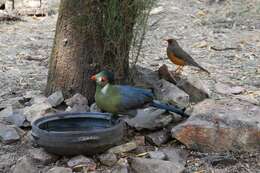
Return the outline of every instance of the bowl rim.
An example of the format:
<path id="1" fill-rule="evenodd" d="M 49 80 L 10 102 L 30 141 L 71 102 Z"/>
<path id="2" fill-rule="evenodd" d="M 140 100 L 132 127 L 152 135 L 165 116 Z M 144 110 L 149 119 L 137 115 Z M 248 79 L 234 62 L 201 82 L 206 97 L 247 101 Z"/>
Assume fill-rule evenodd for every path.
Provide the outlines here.
<path id="1" fill-rule="evenodd" d="M 70 118 L 81 118 L 81 117 L 102 119 L 111 120 L 112 116 L 112 114 L 110 113 L 90 112 L 63 112 L 61 113 L 56 113 L 39 118 L 32 122 L 32 132 L 33 134 L 33 129 L 43 134 L 48 135 L 52 134 L 55 135 L 55 134 L 62 135 L 66 135 L 71 134 L 69 135 L 84 134 L 90 134 L 103 132 L 112 131 L 121 127 L 122 125 L 122 121 L 117 121 L 116 124 L 110 127 L 102 129 L 98 129 L 83 131 L 85 130 L 71 131 L 49 131 L 39 128 L 39 125 L 48 121 L 63 119 Z"/>

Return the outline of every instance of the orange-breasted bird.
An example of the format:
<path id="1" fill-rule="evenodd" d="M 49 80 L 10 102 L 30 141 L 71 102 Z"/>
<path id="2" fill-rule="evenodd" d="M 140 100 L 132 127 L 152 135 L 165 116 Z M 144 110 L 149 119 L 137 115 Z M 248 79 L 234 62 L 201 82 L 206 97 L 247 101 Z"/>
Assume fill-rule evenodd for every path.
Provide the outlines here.
<path id="1" fill-rule="evenodd" d="M 164 40 L 168 42 L 167 51 L 167 55 L 170 60 L 175 64 L 178 65 L 177 69 L 175 71 L 176 73 L 180 73 L 185 65 L 193 66 L 197 67 L 207 73 L 210 74 L 210 72 L 205 69 L 198 64 L 190 55 L 181 48 L 175 39 L 166 39 Z"/>

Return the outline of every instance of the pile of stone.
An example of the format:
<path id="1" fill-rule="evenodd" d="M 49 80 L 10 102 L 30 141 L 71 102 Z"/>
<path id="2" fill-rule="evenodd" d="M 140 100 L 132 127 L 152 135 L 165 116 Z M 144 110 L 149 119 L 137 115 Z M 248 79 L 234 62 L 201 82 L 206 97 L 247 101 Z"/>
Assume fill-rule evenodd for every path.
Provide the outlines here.
<path id="1" fill-rule="evenodd" d="M 135 82 L 136 86 L 148 87 L 153 90 L 158 99 L 173 104 L 177 105 L 181 108 L 186 109 L 186 113 L 191 115 L 188 119 L 184 120 L 177 114 L 167 112 L 163 110 L 150 107 L 138 110 L 135 118 L 123 118 L 126 122 L 128 131 L 124 136 L 129 136 L 133 131 L 135 134 L 125 140 L 119 145 L 109 149 L 104 153 L 92 158 L 80 155 L 68 158 L 62 158 L 46 152 L 40 148 L 35 148 L 31 147 L 28 151 L 29 154 L 21 156 L 18 160 L 11 162 L 3 162 L 2 164 L 10 166 L 12 171 L 17 173 L 22 170 L 25 172 L 38 172 L 39 166 L 44 167 L 41 171 L 51 173 L 70 172 L 101 172 L 105 170 L 109 172 L 118 173 L 127 173 L 131 171 L 139 173 L 154 173 L 163 172 L 168 173 L 184 171 L 189 163 L 189 152 L 183 148 L 205 153 L 219 153 L 219 155 L 209 155 L 205 154 L 202 156 L 205 162 L 212 165 L 221 164 L 235 164 L 239 161 L 231 155 L 220 155 L 227 152 L 256 152 L 260 151 L 260 107 L 248 101 L 239 99 L 238 95 L 244 92 L 243 88 L 216 84 L 216 91 L 222 94 L 230 96 L 223 99 L 215 100 L 208 98 L 210 93 L 204 83 L 198 79 L 181 79 L 177 76 L 173 76 L 164 65 L 159 71 L 161 80 L 156 72 L 140 70 Z M 82 94 L 76 94 L 72 97 L 65 100 L 61 91 L 57 91 L 48 97 L 43 96 L 39 91 L 30 91 L 21 97 L 10 99 L 9 104 L 3 108 L 0 113 L 0 141 L 5 145 L 16 143 L 20 141 L 24 142 L 30 135 L 28 129 L 33 121 L 43 116 L 62 111 L 80 112 L 89 111 L 100 111 L 94 102 L 90 107 L 87 99 Z M 14 157 L 10 154 L 6 154 L 0 157 L 0 161 Z M 178 142 L 182 143 L 181 148 L 170 144 Z M 58 166 L 52 167 L 53 163 Z"/>

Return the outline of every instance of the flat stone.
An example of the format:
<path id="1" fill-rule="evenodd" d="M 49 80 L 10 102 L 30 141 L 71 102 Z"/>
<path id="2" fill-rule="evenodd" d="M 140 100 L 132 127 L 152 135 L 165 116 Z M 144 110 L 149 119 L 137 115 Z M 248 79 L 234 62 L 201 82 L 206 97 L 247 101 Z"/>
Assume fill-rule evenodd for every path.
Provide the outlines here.
<path id="1" fill-rule="evenodd" d="M 55 168 L 51 168 L 47 173 L 72 173 L 72 169 L 63 167 L 53 167 Z"/>
<path id="2" fill-rule="evenodd" d="M 27 120 L 32 123 L 35 120 L 43 116 L 51 110 L 52 106 L 47 102 L 41 102 L 43 103 L 39 103 L 33 104 L 33 105 L 29 107 L 25 107 L 24 111 L 24 115 L 25 115 Z"/>
<path id="3" fill-rule="evenodd" d="M 4 143 L 5 144 L 10 144 L 16 142 L 20 140 L 20 137 L 15 129 L 15 128 L 12 127 L 7 125 L 1 124 L 0 125 L 0 141 Z"/>
<path id="4" fill-rule="evenodd" d="M 136 158 L 131 158 L 129 159 L 130 167 L 131 167 L 133 171 L 140 173 L 173 173 L 174 170 L 174 173 L 181 173 L 184 169 L 183 165 L 169 161 L 166 161 L 154 159 Z"/>
<path id="5" fill-rule="evenodd" d="M 24 95 L 22 96 L 27 99 L 31 99 L 37 96 L 41 95 L 41 91 L 39 90 L 28 90 L 30 91 L 26 91 Z"/>
<path id="6" fill-rule="evenodd" d="M 147 89 L 151 89 L 158 84 L 159 78 L 158 74 L 154 71 L 151 70 L 137 65 L 135 73 L 132 75 L 136 76 L 133 78 L 133 82 L 136 87 L 147 88 Z"/>
<path id="7" fill-rule="evenodd" d="M 24 98 L 22 97 L 15 97 L 17 98 L 12 98 L 8 100 L 9 102 L 10 103 L 11 103 L 12 108 L 15 109 L 19 109 L 24 108 L 23 101 L 24 103 Z"/>
<path id="8" fill-rule="evenodd" d="M 155 87 L 155 94 L 157 98 L 161 101 L 163 101 L 171 104 L 176 105 L 181 108 L 186 108 L 189 104 L 190 103 L 189 99 L 189 95 L 182 90 L 178 88 L 178 87 L 171 83 L 163 79 L 161 79 L 160 82 L 160 84 Z"/>
<path id="9" fill-rule="evenodd" d="M 189 95 L 190 102 L 198 103 L 199 102 L 207 98 L 208 98 L 211 93 L 211 92 L 209 89 L 208 85 L 206 85 L 206 82 L 196 77 L 192 76 L 187 76 L 186 78 L 182 78 L 178 76 L 173 76 L 166 65 L 162 65 L 158 70 L 159 74 L 160 77 L 174 84 L 179 88 Z"/>
<path id="10" fill-rule="evenodd" d="M 171 136 L 169 132 L 165 130 L 161 130 L 163 131 L 159 131 L 152 133 L 151 133 L 145 136 L 146 141 L 153 145 L 160 146 L 163 144 L 167 143 L 171 138 Z"/>
<path id="11" fill-rule="evenodd" d="M 238 151 L 255 152 L 260 150 L 260 124 L 260 107 L 246 102 L 235 99 L 231 99 L 215 100 L 208 99 L 198 104 L 193 107 L 192 116 L 188 120 L 183 123 L 178 125 L 172 129 L 172 136 L 184 144 L 189 148 L 203 152 L 215 152 Z"/>
<path id="12" fill-rule="evenodd" d="M 146 129 L 153 130 L 164 127 L 169 124 L 172 120 L 172 116 L 170 115 L 162 115 L 167 111 L 164 110 L 151 107 L 150 107 L 143 109 L 139 109 L 137 110 L 137 114 L 134 118 L 128 119 L 126 119 L 127 124 L 131 127 L 136 128 L 134 129 L 141 130 Z"/>
<path id="13" fill-rule="evenodd" d="M 90 109 L 88 105 L 88 101 L 87 98 L 82 95 L 78 93 L 76 94 L 72 97 L 68 99 L 65 100 L 65 103 L 71 108 L 70 111 L 73 112 L 88 112 Z"/>
<path id="14" fill-rule="evenodd" d="M 40 95 L 33 97 L 30 101 L 31 105 L 36 104 L 40 104 L 46 102 L 47 102 L 47 97 L 46 97 L 42 95 Z"/>
<path id="15" fill-rule="evenodd" d="M 137 146 L 136 142 L 133 141 L 117 146 L 114 147 L 109 149 L 108 152 L 111 153 L 118 154 L 128 152 L 133 150 L 137 148 Z"/>
<path id="16" fill-rule="evenodd" d="M 12 106 L 7 106 L 6 108 L 1 111 L 0 112 L 0 120 L 2 120 L 2 121 L 6 119 L 6 118 L 14 113 L 13 110 Z"/>
<path id="17" fill-rule="evenodd" d="M 52 163 L 56 162 L 57 161 L 59 157 L 55 155 L 48 153 L 42 148 L 34 148 L 29 150 L 29 153 L 33 161 L 46 165 Z"/>
<path id="18" fill-rule="evenodd" d="M 174 147 L 167 147 L 159 150 L 163 152 L 164 152 L 166 156 L 166 160 L 173 161 L 171 162 L 182 164 L 184 166 L 185 166 L 187 158 L 188 158 L 189 153 L 185 150 Z"/>
<path id="19" fill-rule="evenodd" d="M 104 153 L 98 156 L 98 157 L 100 161 L 103 165 L 109 166 L 113 166 L 117 161 L 117 158 L 115 154 L 113 153 Z"/>
<path id="20" fill-rule="evenodd" d="M 64 100 L 64 99 L 62 91 L 58 90 L 60 91 L 57 91 L 50 95 L 47 99 L 47 101 L 52 105 L 50 106 L 55 107 L 61 104 Z"/>
<path id="21" fill-rule="evenodd" d="M 22 127 L 26 126 L 26 118 L 23 114 L 23 110 L 19 110 L 21 111 L 16 111 L 11 114 L 9 114 L 9 116 L 5 118 L 6 121 L 17 126 L 18 127 Z"/>
<path id="22" fill-rule="evenodd" d="M 150 151 L 149 153 L 148 151 L 148 156 L 152 159 L 165 160 L 166 158 L 166 157 L 165 153 L 164 153 L 160 151 Z"/>
<path id="23" fill-rule="evenodd" d="M 111 173 L 128 173 L 129 171 L 128 172 L 128 167 L 126 166 L 116 165 L 118 166 L 113 167 L 111 171 Z"/>
<path id="24" fill-rule="evenodd" d="M 90 170 L 95 170 L 96 168 L 96 164 L 93 159 L 86 157 L 82 155 L 77 155 L 79 156 L 76 156 L 70 159 L 67 163 L 67 164 L 69 167 L 74 169 L 75 168 L 79 166 L 82 167 L 86 167 Z"/>
<path id="25" fill-rule="evenodd" d="M 185 79 L 181 79 L 177 81 L 176 86 L 183 90 L 185 92 L 190 96 L 190 101 L 196 103 L 197 103 L 204 100 L 205 99 L 209 98 L 211 92 L 208 85 L 207 86 L 206 81 L 204 81 L 194 76 L 187 76 L 187 78 Z"/>
<path id="26" fill-rule="evenodd" d="M 16 164 L 17 165 L 14 165 L 13 169 L 13 173 L 34 173 L 38 172 L 36 168 L 33 164 L 30 159 L 29 159 L 25 156 L 24 156 L 18 160 Z"/>

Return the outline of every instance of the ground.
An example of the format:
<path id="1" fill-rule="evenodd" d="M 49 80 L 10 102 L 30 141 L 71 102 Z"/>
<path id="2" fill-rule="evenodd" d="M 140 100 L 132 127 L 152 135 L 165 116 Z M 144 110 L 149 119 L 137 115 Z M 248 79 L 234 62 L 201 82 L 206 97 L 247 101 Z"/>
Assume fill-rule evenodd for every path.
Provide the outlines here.
<path id="1" fill-rule="evenodd" d="M 223 97 L 215 92 L 214 87 L 217 82 L 224 83 L 228 83 L 237 86 L 243 86 L 246 90 L 245 95 L 253 95 L 254 99 L 260 103 L 260 4 L 259 0 L 245 0 L 227 1 L 209 4 L 204 0 L 159 0 L 156 6 L 152 11 L 150 16 L 148 30 L 145 38 L 141 56 L 138 63 L 140 65 L 153 70 L 157 70 L 162 64 L 166 64 L 172 71 L 176 67 L 167 59 L 165 51 L 166 45 L 162 39 L 171 37 L 177 38 L 180 44 L 198 63 L 211 72 L 210 76 L 204 73 L 199 72 L 194 68 L 185 66 L 184 75 L 191 75 L 198 76 L 210 89 L 212 93 L 210 97 L 217 98 Z M 47 75 L 48 60 L 50 56 L 55 30 L 57 15 L 53 15 L 45 17 L 22 17 L 23 21 L 13 22 L 0 22 L 0 29 L 0 108 L 5 106 L 11 98 L 19 96 L 30 90 L 38 90 L 43 91 L 46 83 Z M 240 156 L 235 156 L 241 159 L 237 165 L 229 165 L 224 172 L 258 172 L 259 164 L 257 161 L 258 156 L 249 156 L 247 154 Z M 17 147 L 27 149 L 29 145 L 19 144 L 13 145 L 1 145 L 0 154 L 11 153 L 15 153 L 17 157 L 23 155 L 26 150 L 16 151 Z M 211 49 L 211 47 L 220 49 L 231 48 L 236 48 L 233 50 L 228 50 L 218 51 Z M 198 161 L 197 167 L 206 167 L 203 162 Z M 199 159 L 196 153 L 194 157 Z M 207 168 L 208 172 L 212 168 Z"/>

